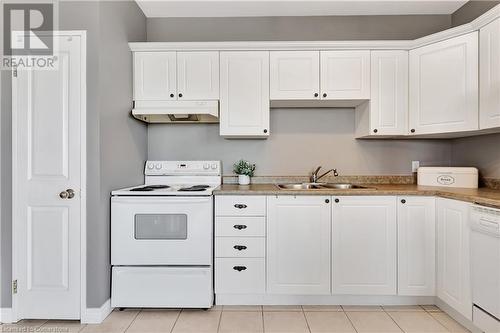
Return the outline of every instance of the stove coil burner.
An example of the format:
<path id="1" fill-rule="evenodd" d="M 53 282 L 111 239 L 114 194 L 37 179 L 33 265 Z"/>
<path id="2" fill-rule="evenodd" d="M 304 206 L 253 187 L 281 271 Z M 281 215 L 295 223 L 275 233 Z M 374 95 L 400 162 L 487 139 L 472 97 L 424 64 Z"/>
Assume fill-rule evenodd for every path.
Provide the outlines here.
<path id="1" fill-rule="evenodd" d="M 186 192 L 199 192 L 204 191 L 211 186 L 207 185 L 195 185 L 193 186 L 184 188 L 180 188 L 179 191 Z"/>
<path id="2" fill-rule="evenodd" d="M 166 189 L 171 187 L 167 185 L 148 185 L 143 187 L 131 189 L 130 191 L 141 191 L 139 192 L 153 191 L 157 189 Z"/>

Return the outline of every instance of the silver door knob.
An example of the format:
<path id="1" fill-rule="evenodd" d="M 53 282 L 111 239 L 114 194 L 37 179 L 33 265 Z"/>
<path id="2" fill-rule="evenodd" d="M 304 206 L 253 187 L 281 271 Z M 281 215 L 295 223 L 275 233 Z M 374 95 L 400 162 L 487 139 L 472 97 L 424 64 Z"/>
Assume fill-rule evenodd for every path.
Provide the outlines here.
<path id="1" fill-rule="evenodd" d="M 75 195 L 75 191 L 72 189 L 68 189 L 65 191 L 61 191 L 59 195 L 61 199 L 72 199 Z"/>

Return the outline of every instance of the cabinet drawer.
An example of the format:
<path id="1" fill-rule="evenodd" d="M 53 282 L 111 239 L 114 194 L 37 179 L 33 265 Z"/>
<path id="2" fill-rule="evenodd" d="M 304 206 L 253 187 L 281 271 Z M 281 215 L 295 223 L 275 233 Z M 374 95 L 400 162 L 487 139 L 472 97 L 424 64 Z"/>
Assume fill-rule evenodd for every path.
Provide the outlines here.
<path id="1" fill-rule="evenodd" d="M 216 215 L 221 216 L 265 216 L 266 208 L 266 200 L 265 196 L 216 196 Z"/>
<path id="2" fill-rule="evenodd" d="M 228 293 L 237 294 L 256 293 L 260 294 L 265 293 L 265 258 L 217 258 L 215 262 L 215 274 L 216 282 L 215 289 L 216 293 Z"/>
<path id="3" fill-rule="evenodd" d="M 215 243 L 216 252 L 216 257 L 227 257 L 231 258 L 252 257 L 254 258 L 265 257 L 265 238 L 261 237 L 246 238 L 238 237 L 217 237 Z"/>
<path id="4" fill-rule="evenodd" d="M 215 235 L 219 237 L 261 237 L 265 236 L 265 232 L 266 228 L 265 223 L 265 217 L 216 217 Z"/>

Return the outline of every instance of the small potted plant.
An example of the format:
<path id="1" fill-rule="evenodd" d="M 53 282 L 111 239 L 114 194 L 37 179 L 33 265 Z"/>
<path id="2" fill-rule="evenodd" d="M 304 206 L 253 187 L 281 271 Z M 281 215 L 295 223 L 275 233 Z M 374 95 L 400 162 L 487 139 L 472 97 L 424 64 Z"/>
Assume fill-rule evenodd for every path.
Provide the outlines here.
<path id="1" fill-rule="evenodd" d="M 238 175 L 238 181 L 239 185 L 246 185 L 250 184 L 250 177 L 253 177 L 256 166 L 245 160 L 240 160 L 234 164 L 234 168 L 233 169 L 234 173 Z"/>

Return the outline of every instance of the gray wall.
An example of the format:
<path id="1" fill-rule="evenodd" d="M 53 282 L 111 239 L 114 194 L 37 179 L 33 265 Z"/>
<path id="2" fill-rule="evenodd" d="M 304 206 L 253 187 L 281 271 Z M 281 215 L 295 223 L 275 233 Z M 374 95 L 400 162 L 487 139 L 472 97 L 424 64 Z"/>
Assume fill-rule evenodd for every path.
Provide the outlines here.
<path id="1" fill-rule="evenodd" d="M 457 26 L 471 21 L 484 13 L 498 4 L 500 4 L 500 1 L 473 0 L 469 1 L 459 9 L 453 13 L 451 18 L 452 22 L 452 26 Z"/>
<path id="2" fill-rule="evenodd" d="M 111 189 L 143 182 L 142 167 L 147 154 L 147 130 L 145 125 L 131 119 L 128 115 L 131 109 L 132 91 L 132 58 L 127 42 L 132 41 L 146 41 L 146 18 L 134 1 L 99 2 L 95 1 L 71 1 L 59 3 L 59 30 L 87 30 L 87 205 L 87 272 L 87 307 L 99 307 L 110 297 L 110 263 L 109 252 L 110 242 L 109 231 L 110 227 L 109 194 Z M 11 265 L 11 213 L 10 209 L 11 149 L 10 127 L 11 111 L 10 80 L 9 72 L 2 74 L 1 117 L 1 208 L 1 256 L 2 294 L 0 307 L 11 307 L 10 287 Z"/>
<path id="3" fill-rule="evenodd" d="M 411 174 L 411 160 L 420 160 L 425 165 L 449 164 L 451 159 L 449 141 L 425 141 L 417 140 L 409 141 L 354 140 L 354 109 L 272 109 L 271 114 L 271 136 L 266 140 L 226 140 L 220 137 L 218 125 L 164 125 L 158 124 L 148 126 L 149 159 L 219 159 L 223 161 L 224 175 L 232 174 L 232 164 L 240 158 L 245 158 L 257 163 L 256 175 L 306 175 L 314 166 L 335 167 L 342 175 L 404 175 Z"/>
<path id="4" fill-rule="evenodd" d="M 500 134 L 493 134 L 481 136 L 452 140 L 452 164 L 455 166 L 476 166 L 480 171 L 482 176 L 487 177 L 500 179 Z"/>
<path id="5" fill-rule="evenodd" d="M 408 15 L 404 16 L 359 16 L 271 17 L 203 18 L 148 18 L 147 23 L 147 33 L 148 41 L 178 42 L 201 41 L 236 41 L 299 40 L 347 40 L 400 39 L 413 39 L 449 28 L 451 23 L 451 15 Z"/>

